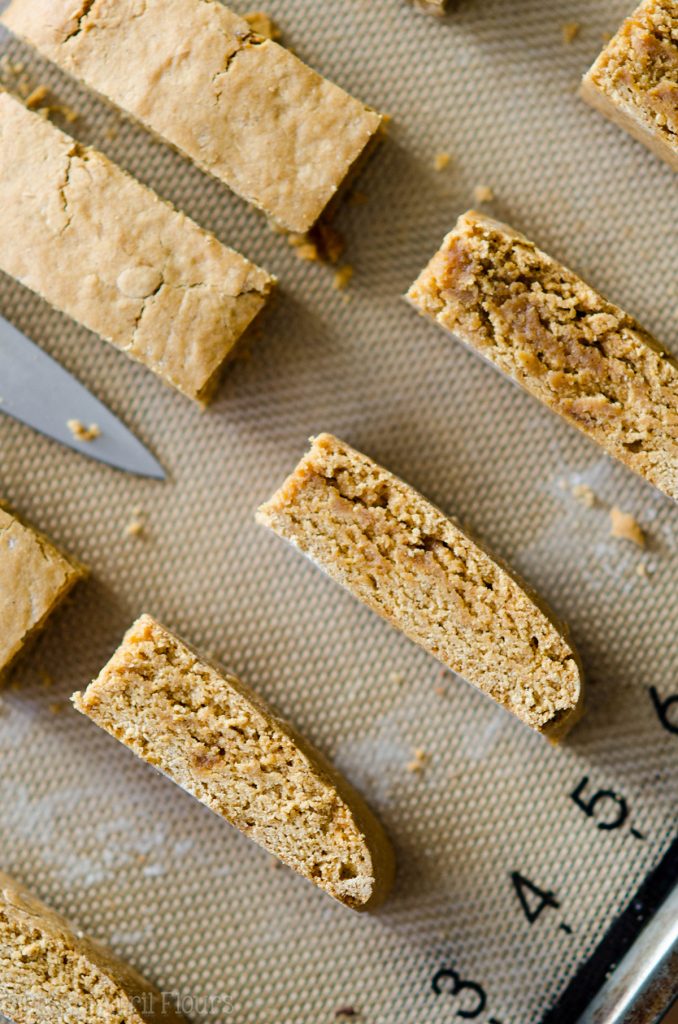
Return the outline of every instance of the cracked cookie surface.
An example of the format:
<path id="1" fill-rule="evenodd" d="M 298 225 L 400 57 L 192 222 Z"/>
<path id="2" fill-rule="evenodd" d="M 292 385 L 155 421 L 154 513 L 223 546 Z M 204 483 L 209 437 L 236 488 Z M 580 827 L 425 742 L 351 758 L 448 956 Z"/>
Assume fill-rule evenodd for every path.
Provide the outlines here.
<path id="1" fill-rule="evenodd" d="M 392 849 L 380 825 L 357 792 L 316 751 L 237 678 L 218 669 L 146 614 L 133 625 L 110 661 L 84 693 L 73 694 L 76 708 L 264 848 L 340 902 L 356 910 L 371 909 L 383 900 L 391 885 L 394 869 Z"/>
<path id="2" fill-rule="evenodd" d="M 197 401 L 208 400 L 221 368 L 244 331 L 263 306 L 274 281 L 268 274 L 229 248 L 96 151 L 81 145 L 8 95 L 0 93 L 0 196 L 5 213 L 0 238 L 0 267 L 55 306 L 153 370 L 163 380 Z"/>
<path id="3" fill-rule="evenodd" d="M 257 36 L 246 21 L 215 0 L 86 0 L 74 14 L 70 0 L 15 0 L 2 17 L 5 24 L 47 57 L 131 115 L 288 230 L 304 233 L 311 228 L 380 128 L 380 116 L 303 64 L 296 56 L 273 41 Z"/>
<path id="4" fill-rule="evenodd" d="M 406 296 L 418 311 L 451 332 L 611 454 L 674 499 L 678 499 L 678 362 L 633 318 L 601 296 L 577 276 L 537 248 L 535 244 L 506 225 L 472 211 L 462 216 Z"/>
<path id="5" fill-rule="evenodd" d="M 530 726 L 556 739 L 571 726 L 581 712 L 582 684 L 578 660 L 563 630 L 517 577 L 488 554 L 457 525 L 404 482 L 330 434 L 314 438 L 311 449 L 274 497 L 259 509 L 257 519 L 290 542 L 367 605 L 442 662 Z"/>

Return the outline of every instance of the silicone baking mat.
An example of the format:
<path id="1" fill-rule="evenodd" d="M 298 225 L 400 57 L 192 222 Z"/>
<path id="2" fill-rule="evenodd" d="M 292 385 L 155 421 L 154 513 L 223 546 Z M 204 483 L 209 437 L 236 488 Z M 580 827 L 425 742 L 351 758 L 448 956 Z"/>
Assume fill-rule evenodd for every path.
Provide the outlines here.
<path id="1" fill-rule="evenodd" d="M 481 184 L 496 196 L 483 208 L 518 227 L 624 307 L 678 353 L 677 178 L 661 163 L 576 98 L 578 80 L 630 8 L 629 0 L 463 0 L 443 22 L 417 14 L 401 0 L 270 0 L 285 42 L 323 73 L 392 117 L 389 134 L 335 218 L 354 276 L 345 291 L 333 287 L 334 268 L 305 261 L 246 204 L 4 36 L 7 60 L 79 114 L 68 130 L 98 147 L 232 245 L 279 276 L 281 289 L 244 358 L 231 367 L 213 407 L 205 415 L 144 370 L 7 279 L 0 281 L 0 311 L 83 380 L 153 448 L 170 474 L 164 485 L 127 477 L 72 454 L 0 417 L 0 491 L 12 504 L 93 570 L 17 671 L 0 716 L 0 864 L 178 998 L 190 1021 L 229 1024 L 320 1024 L 351 1008 L 368 1024 L 476 1019 L 480 1024 L 541 1022 L 622 909 L 664 856 L 676 834 L 678 652 L 676 648 L 678 509 L 404 305 L 400 297 Z M 529 581 L 570 624 L 590 680 L 588 713 L 566 744 L 556 750 L 439 666 L 253 521 L 253 512 L 296 463 L 312 433 L 329 429 L 381 462 L 469 526 Z M 144 609 L 221 659 L 275 704 L 344 771 L 380 815 L 396 846 L 399 877 L 392 897 L 374 917 L 352 914 L 285 869 L 72 710 L 66 699 L 97 673 L 134 617 Z M 635 515 L 648 536 L 646 550 L 609 536 L 612 505 Z M 589 486 L 599 499 L 589 508 L 573 495 L 577 483 Z M 426 754 L 421 772 L 407 770 L 417 748 Z M 567 22 L 582 26 L 571 44 L 562 37 Z M 137 517 L 146 523 L 141 538 L 125 532 Z M 440 153 L 450 154 L 446 169 L 433 167 Z"/>

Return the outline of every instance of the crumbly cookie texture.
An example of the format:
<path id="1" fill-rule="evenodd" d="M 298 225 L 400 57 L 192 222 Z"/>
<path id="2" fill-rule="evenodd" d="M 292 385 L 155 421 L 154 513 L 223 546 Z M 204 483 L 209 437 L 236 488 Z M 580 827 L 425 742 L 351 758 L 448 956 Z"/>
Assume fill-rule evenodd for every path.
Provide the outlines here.
<path id="1" fill-rule="evenodd" d="M 0 97 L 0 203 L 4 212 L 0 243 L 0 269 L 13 276 L 52 304 L 154 371 L 161 379 L 201 403 L 209 400 L 222 368 L 244 331 L 263 306 L 274 281 L 265 272 L 231 250 L 96 151 L 82 146 L 4 92 Z"/>
<path id="2" fill-rule="evenodd" d="M 472 211 L 463 215 L 406 296 L 420 313 L 436 321 L 617 458 L 674 499 L 678 499 L 678 362 L 636 321 L 512 228 Z"/>
<path id="3" fill-rule="evenodd" d="M 8 876 L 0 871 L 0 1012 L 16 1024 L 118 1024 L 185 1024 L 185 1020 L 173 1008 L 168 1000 L 134 970 L 115 957 L 105 948 L 76 932 L 65 919 L 51 910 Z"/>
<path id="4" fill-rule="evenodd" d="M 529 725 L 555 739 L 563 735 L 581 713 L 582 682 L 578 660 L 564 632 L 519 579 L 493 559 L 456 524 L 405 483 L 332 435 L 324 434 L 314 439 L 310 450 L 273 498 L 258 510 L 257 519 L 290 542 L 371 608 L 442 662 Z"/>
<path id="5" fill-rule="evenodd" d="M 644 0 L 609 42 L 582 81 L 581 94 L 585 100 L 665 160 L 674 170 L 678 170 L 678 5 L 675 0 Z"/>
<path id="6" fill-rule="evenodd" d="M 288 230 L 303 232 L 311 228 L 380 127 L 380 116 L 303 64 L 298 58 L 272 40 L 256 35 L 246 20 L 213 0 L 15 0 L 2 17 L 5 25 L 54 62 L 139 121 Z"/>
<path id="7" fill-rule="evenodd" d="M 50 615 L 65 598 L 78 579 L 85 575 L 85 569 L 74 560 L 57 550 L 44 536 L 21 522 L 6 510 L 0 507 L 0 680 L 20 652 L 42 628 Z"/>
<path id="8" fill-rule="evenodd" d="M 372 909 L 384 899 L 393 880 L 394 862 L 391 847 L 378 821 L 358 794 L 324 759 L 239 680 L 217 669 L 147 614 L 131 627 L 118 650 L 86 692 L 72 695 L 76 708 L 264 848 L 340 902 L 356 910 Z"/>

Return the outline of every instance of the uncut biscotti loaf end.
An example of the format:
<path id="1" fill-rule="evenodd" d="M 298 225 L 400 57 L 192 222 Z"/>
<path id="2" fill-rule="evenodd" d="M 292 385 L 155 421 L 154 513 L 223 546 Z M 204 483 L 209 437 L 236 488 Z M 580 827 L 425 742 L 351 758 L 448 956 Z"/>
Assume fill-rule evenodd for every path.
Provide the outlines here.
<path id="1" fill-rule="evenodd" d="M 14 0 L 1 18 L 5 25 L 65 70 L 137 120 L 287 230 L 303 233 L 311 228 L 379 134 L 381 116 L 318 74 L 278 43 L 255 35 L 248 22 L 215 0 L 75 0 Z"/>
<path id="2" fill-rule="evenodd" d="M 273 286 L 273 278 L 211 235 L 96 151 L 83 146 L 7 94 L 0 92 L 0 204 L 4 213 L 0 235 L 0 268 L 62 311 L 155 372 L 165 382 L 203 405 L 210 399 L 224 367 L 249 324 L 262 309 Z"/>
<path id="3" fill-rule="evenodd" d="M 583 684 L 579 661 L 564 629 L 519 578 L 495 560 L 451 520 L 403 481 L 328 433 L 313 439 L 311 449 L 277 493 L 257 511 L 257 519 L 294 545 L 334 579 L 448 667 L 480 689 L 528 725 L 557 741 L 574 724 L 583 710 Z"/>
<path id="4" fill-rule="evenodd" d="M 417 311 L 446 329 L 607 451 L 673 499 L 678 499 L 678 362 L 635 320 L 513 228 L 471 210 L 462 216 L 406 295 Z"/>
<path id="5" fill-rule="evenodd" d="M 58 550 L 46 537 L 23 523 L 4 508 L 0 508 L 0 683 L 6 678 L 7 670 L 43 628 L 48 618 L 65 599 L 78 580 L 87 574 L 85 568 L 74 559 Z"/>
<path id="6" fill-rule="evenodd" d="M 592 106 L 645 145 L 674 169 L 678 171 L 678 5 L 675 0 L 644 0 L 609 42 L 582 81 L 581 96 Z"/>
<path id="7" fill-rule="evenodd" d="M 162 994 L 135 971 L 102 946 L 76 932 L 65 919 L 50 909 L 5 873 L 0 872 L 0 1012 L 14 1024 L 122 1024 L 187 1024 L 166 996 Z"/>
<path id="8" fill-rule="evenodd" d="M 392 885 L 395 867 L 392 848 L 381 826 L 358 793 L 314 749 L 242 682 L 217 668 L 151 617 L 144 614 L 128 631 L 116 653 L 84 693 L 73 694 L 74 707 L 268 851 L 338 901 L 355 910 L 372 910 L 384 900 Z"/>

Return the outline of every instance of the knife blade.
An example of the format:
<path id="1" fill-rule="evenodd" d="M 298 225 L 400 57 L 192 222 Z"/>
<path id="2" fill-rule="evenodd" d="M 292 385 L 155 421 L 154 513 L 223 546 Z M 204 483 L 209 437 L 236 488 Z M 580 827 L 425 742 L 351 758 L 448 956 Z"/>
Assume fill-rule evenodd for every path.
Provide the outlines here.
<path id="1" fill-rule="evenodd" d="M 166 478 L 162 466 L 122 422 L 56 361 L 5 319 L 0 316 L 0 411 L 81 454 L 119 469 L 138 475 L 161 479 Z M 87 426 L 96 424 L 100 434 L 92 440 L 78 439 L 68 425 L 68 420 L 76 420 Z"/>

